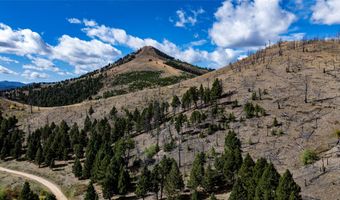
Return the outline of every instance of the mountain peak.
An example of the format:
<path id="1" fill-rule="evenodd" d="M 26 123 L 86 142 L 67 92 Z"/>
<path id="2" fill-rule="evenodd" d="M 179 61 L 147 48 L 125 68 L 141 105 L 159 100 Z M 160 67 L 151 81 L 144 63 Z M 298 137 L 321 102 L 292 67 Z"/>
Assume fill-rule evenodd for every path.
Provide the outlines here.
<path id="1" fill-rule="evenodd" d="M 136 56 L 139 57 L 155 57 L 159 58 L 163 60 L 170 60 L 174 59 L 174 58 L 168 55 L 163 52 L 152 46 L 144 46 L 139 50 L 137 51 Z"/>

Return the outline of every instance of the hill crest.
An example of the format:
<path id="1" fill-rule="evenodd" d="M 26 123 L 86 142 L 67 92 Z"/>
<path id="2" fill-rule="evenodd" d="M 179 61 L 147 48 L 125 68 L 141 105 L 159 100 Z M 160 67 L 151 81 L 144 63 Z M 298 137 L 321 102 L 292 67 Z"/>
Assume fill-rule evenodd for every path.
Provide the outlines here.
<path id="1" fill-rule="evenodd" d="M 81 102 L 86 100 L 106 98 L 142 90 L 148 88 L 152 88 L 171 85 L 206 73 L 210 71 L 176 59 L 151 46 L 147 46 L 138 50 L 119 59 L 114 63 L 76 78 L 54 83 L 40 83 L 32 84 L 22 88 L 2 92 L 2 95 L 11 100 L 43 107 L 60 106 L 68 105 Z"/>

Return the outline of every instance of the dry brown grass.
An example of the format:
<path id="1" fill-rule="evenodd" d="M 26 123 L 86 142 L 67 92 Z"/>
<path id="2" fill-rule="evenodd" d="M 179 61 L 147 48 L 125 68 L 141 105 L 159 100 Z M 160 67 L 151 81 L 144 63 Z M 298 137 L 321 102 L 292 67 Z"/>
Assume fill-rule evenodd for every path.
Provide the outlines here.
<path id="1" fill-rule="evenodd" d="M 23 129 L 28 130 L 28 123 L 31 129 L 36 128 L 48 122 L 64 120 L 69 123 L 76 122 L 81 125 L 90 106 L 94 108 L 95 113 L 90 117 L 95 118 L 101 118 L 107 115 L 112 106 L 116 106 L 118 109 L 124 107 L 130 109 L 137 107 L 141 108 L 154 99 L 169 101 L 174 94 L 179 95 L 183 94 L 190 86 L 211 85 L 215 78 L 222 79 L 224 91 L 238 91 L 229 99 L 222 99 L 221 102 L 231 100 L 238 100 L 241 105 L 251 99 L 252 91 L 265 90 L 269 93 L 263 96 L 263 100 L 255 101 L 264 108 L 269 115 L 265 117 L 248 120 L 244 123 L 233 123 L 230 127 L 235 129 L 243 143 L 244 153 L 248 152 L 255 158 L 264 157 L 272 161 L 281 172 L 287 168 L 292 170 L 295 177 L 302 187 L 304 195 L 322 199 L 336 199 L 340 194 L 339 188 L 340 164 L 340 159 L 332 153 L 326 168 L 327 173 L 323 174 L 319 171 L 320 161 L 313 165 L 306 167 L 302 166 L 300 159 L 301 152 L 307 148 L 317 150 L 321 157 L 329 156 L 329 151 L 334 151 L 336 140 L 332 135 L 340 126 L 337 120 L 340 118 L 340 97 L 339 93 L 340 83 L 340 43 L 331 41 L 316 41 L 304 46 L 309 52 L 302 52 L 302 43 L 296 43 L 296 49 L 292 49 L 293 43 L 284 43 L 282 47 L 283 55 L 279 55 L 279 49 L 276 45 L 266 50 L 264 61 L 261 56 L 256 60 L 251 56 L 230 66 L 172 86 L 145 90 L 133 93 L 95 101 L 86 101 L 82 103 L 68 106 L 35 110 L 32 115 L 24 115 L 19 119 Z M 226 133 L 221 131 L 202 139 L 197 136 L 191 136 L 183 145 L 183 173 L 188 174 L 195 152 L 202 151 L 207 151 L 214 146 L 217 151 L 221 151 L 223 144 L 215 141 L 222 141 Z M 273 136 L 267 133 L 267 126 L 271 125 L 274 117 L 283 124 L 281 128 L 285 134 L 281 136 Z M 155 142 L 155 138 L 147 134 L 136 136 L 137 146 L 141 151 Z M 241 107 L 234 109 L 225 105 L 225 113 L 234 112 L 237 117 L 244 115 Z M 160 137 L 162 145 L 169 133 L 165 129 Z M 308 86 L 307 103 L 304 102 L 306 82 Z M 169 154 L 177 159 L 177 152 L 173 151 Z M 251 145 L 248 144 L 249 139 L 256 143 Z M 192 150 L 186 150 L 186 145 L 190 145 Z M 15 112 L 7 109 L 6 113 L 10 114 Z M 160 157 L 164 152 L 160 151 L 156 157 Z M 308 185 L 304 186 L 305 178 Z M 278 110 L 278 102 L 281 108 Z"/>

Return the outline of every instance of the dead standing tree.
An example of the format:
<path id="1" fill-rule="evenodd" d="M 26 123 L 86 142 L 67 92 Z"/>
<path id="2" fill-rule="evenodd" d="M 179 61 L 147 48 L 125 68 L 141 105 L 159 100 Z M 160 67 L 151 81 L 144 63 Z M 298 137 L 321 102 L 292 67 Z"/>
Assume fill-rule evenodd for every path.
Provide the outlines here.
<path id="1" fill-rule="evenodd" d="M 307 103 L 308 103 L 308 94 L 309 84 L 309 80 L 310 78 L 306 75 L 305 74 L 304 83 L 304 102 Z"/>

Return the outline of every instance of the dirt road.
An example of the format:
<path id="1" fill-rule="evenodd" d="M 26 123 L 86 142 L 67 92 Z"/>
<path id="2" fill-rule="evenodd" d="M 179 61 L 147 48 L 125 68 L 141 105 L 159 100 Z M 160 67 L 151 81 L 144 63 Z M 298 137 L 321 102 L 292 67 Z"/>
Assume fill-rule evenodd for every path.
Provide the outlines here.
<path id="1" fill-rule="evenodd" d="M 51 182 L 41 177 L 40 177 L 30 174 L 23 172 L 13 170 L 1 167 L 0 166 L 0 171 L 4 172 L 9 173 L 20 176 L 25 177 L 32 180 L 36 181 L 47 187 L 56 197 L 59 200 L 67 200 L 67 198 L 62 192 L 58 186 Z"/>

